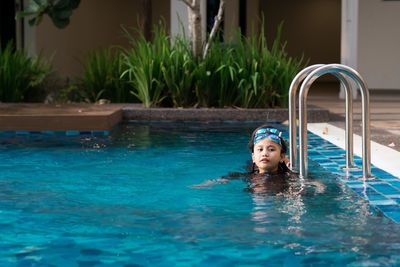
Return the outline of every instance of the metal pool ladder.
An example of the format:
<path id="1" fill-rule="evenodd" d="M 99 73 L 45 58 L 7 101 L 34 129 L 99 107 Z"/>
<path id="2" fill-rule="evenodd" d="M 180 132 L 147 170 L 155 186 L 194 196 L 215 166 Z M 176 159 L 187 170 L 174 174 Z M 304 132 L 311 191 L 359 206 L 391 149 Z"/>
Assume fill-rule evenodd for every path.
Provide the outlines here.
<path id="1" fill-rule="evenodd" d="M 358 88 L 360 88 L 362 100 L 362 170 L 364 179 L 371 178 L 371 168 L 370 163 L 371 159 L 370 140 L 370 123 L 369 92 L 367 86 L 360 74 L 353 69 L 345 65 L 339 64 L 317 64 L 308 67 L 299 72 L 292 81 L 289 91 L 289 131 L 290 153 L 291 170 L 295 172 L 299 172 L 301 178 L 306 178 L 308 175 L 308 152 L 307 129 L 307 98 L 308 92 L 313 82 L 321 76 L 325 74 L 331 74 L 337 77 L 345 90 L 346 96 L 346 124 L 345 129 L 346 135 L 345 139 L 346 157 L 346 165 L 343 170 L 350 171 L 356 169 L 353 158 L 353 104 L 351 90 L 351 81 L 354 81 Z M 300 83 L 299 104 L 299 161 L 297 161 L 296 104 L 296 96 Z"/>

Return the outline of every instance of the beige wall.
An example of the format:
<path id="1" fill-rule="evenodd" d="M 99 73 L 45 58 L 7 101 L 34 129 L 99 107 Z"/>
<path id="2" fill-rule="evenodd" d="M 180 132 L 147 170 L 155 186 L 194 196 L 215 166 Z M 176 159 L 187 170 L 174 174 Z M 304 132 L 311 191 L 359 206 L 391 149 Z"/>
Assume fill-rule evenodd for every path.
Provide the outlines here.
<path id="1" fill-rule="evenodd" d="M 358 23 L 359 27 L 358 38 L 358 70 L 365 79 L 370 89 L 400 89 L 400 32 L 399 28 L 400 22 L 400 1 L 360 0 L 359 5 L 359 19 Z"/>
<path id="2" fill-rule="evenodd" d="M 233 40 L 238 29 L 239 25 L 239 0 L 230 0 L 225 2 L 224 19 L 224 31 L 225 37 L 224 35 L 225 40 Z M 259 25 L 261 20 L 260 17 L 260 0 L 247 0 L 246 3 L 246 35 L 249 36 L 253 34 L 259 34 Z"/>
<path id="3" fill-rule="evenodd" d="M 299 1 L 287 0 L 266 0 L 260 2 L 264 17 L 267 37 L 270 41 L 275 35 L 277 26 L 282 20 L 284 22 L 282 39 L 287 41 L 287 50 L 290 55 L 295 56 L 300 56 L 304 53 L 305 57 L 310 59 L 310 64 L 319 63 L 340 63 L 340 34 L 341 12 L 341 0 L 303 0 Z"/>
<path id="4" fill-rule="evenodd" d="M 163 21 L 166 28 L 169 33 L 170 29 L 170 20 L 171 22 L 170 15 L 170 0 L 152 0 L 152 6 L 153 10 L 152 15 L 152 21 L 153 25 L 156 24 L 161 20 Z"/>
<path id="5" fill-rule="evenodd" d="M 230 1 L 226 1 L 224 13 L 224 36 L 225 40 L 229 41 L 234 40 L 235 36 L 236 35 L 239 23 L 239 1 L 237 0 L 228 0 Z"/>
<path id="6" fill-rule="evenodd" d="M 246 3 L 246 35 L 249 36 L 260 33 L 259 32 L 260 24 L 261 19 L 260 0 L 247 0 Z"/>
<path id="7" fill-rule="evenodd" d="M 88 52 L 98 48 L 103 48 L 117 45 L 128 46 L 128 42 L 121 29 L 121 25 L 137 28 L 140 17 L 142 5 L 140 0 L 120 0 L 116 1 L 102 0 L 83 0 L 78 8 L 74 12 L 71 18 L 71 23 L 64 29 L 57 29 L 52 23 L 48 17 L 46 16 L 41 24 L 36 28 L 36 51 L 49 58 L 53 58 L 52 62 L 55 70 L 62 76 L 67 77 L 73 77 L 82 74 L 82 63 Z M 161 0 L 153 0 L 152 23 L 158 21 L 161 15 L 166 14 L 166 21 L 169 22 L 169 1 Z"/>

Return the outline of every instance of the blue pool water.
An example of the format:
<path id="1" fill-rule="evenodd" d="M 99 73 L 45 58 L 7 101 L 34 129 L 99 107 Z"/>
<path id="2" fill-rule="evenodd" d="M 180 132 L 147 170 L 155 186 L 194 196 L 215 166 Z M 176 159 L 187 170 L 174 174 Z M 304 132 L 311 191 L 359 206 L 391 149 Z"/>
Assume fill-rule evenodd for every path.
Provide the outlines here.
<path id="1" fill-rule="evenodd" d="M 327 172 L 315 162 L 310 162 L 311 176 L 302 194 L 256 194 L 246 191 L 247 184 L 241 179 L 204 188 L 197 188 L 193 186 L 232 172 L 243 172 L 250 157 L 247 147 L 248 138 L 255 124 L 171 124 L 165 123 L 141 124 L 137 123 L 124 126 L 107 137 L 85 135 L 69 137 L 34 135 L 0 137 L 0 232 L 0 266 L 275 266 L 330 266 L 387 266 L 400 265 L 400 226 L 371 206 L 337 176 Z M 318 193 L 313 182 L 326 186 L 325 193 Z M 318 147 L 317 140 L 311 144 Z"/>

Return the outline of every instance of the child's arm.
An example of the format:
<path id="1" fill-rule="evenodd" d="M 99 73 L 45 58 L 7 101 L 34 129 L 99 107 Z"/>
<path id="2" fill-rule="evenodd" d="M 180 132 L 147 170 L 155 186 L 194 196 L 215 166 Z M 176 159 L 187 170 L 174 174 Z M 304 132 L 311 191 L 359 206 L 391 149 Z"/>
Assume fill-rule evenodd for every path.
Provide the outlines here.
<path id="1" fill-rule="evenodd" d="M 193 185 L 190 187 L 195 188 L 204 188 L 213 186 L 217 184 L 224 184 L 229 182 L 229 179 L 223 178 L 221 176 L 221 178 L 210 180 L 208 180 L 200 184 Z"/>
<path id="2" fill-rule="evenodd" d="M 229 182 L 231 180 L 240 178 L 244 176 L 244 174 L 242 173 L 230 173 L 226 176 L 223 176 L 219 178 L 215 179 L 208 180 L 200 184 L 192 185 L 191 188 L 204 188 L 213 186 L 219 184 L 225 184 Z"/>

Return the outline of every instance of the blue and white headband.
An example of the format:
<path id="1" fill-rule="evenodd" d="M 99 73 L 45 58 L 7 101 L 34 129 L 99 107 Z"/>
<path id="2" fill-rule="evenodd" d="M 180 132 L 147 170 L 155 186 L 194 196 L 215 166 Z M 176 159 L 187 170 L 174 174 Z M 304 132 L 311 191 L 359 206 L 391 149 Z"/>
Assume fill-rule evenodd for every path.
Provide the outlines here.
<path id="1" fill-rule="evenodd" d="M 268 138 L 272 140 L 274 142 L 282 146 L 282 142 L 280 136 L 281 138 L 282 132 L 274 128 L 262 128 L 258 130 L 257 130 L 254 137 L 254 145 L 260 141 L 266 138 Z"/>

